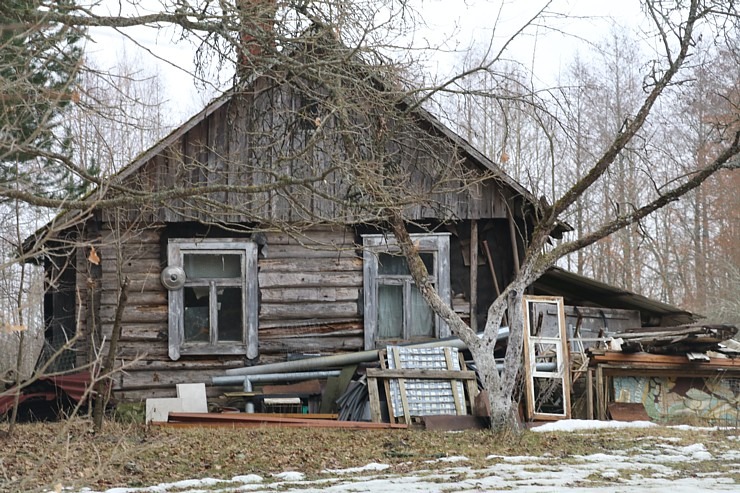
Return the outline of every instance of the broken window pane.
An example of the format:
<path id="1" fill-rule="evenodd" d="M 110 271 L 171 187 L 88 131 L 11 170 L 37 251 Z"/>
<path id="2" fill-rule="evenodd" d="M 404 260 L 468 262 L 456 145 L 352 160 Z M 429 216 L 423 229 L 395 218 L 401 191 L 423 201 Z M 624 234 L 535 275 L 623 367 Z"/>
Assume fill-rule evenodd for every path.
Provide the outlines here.
<path id="1" fill-rule="evenodd" d="M 184 287 L 184 338 L 185 342 L 208 342 L 210 338 L 209 303 L 209 288 L 206 286 Z"/>
<path id="2" fill-rule="evenodd" d="M 243 332 L 242 313 L 242 291 L 241 287 L 229 287 L 218 290 L 217 299 L 218 306 L 217 307 L 218 318 L 217 322 L 218 332 L 218 341 L 241 341 Z"/>

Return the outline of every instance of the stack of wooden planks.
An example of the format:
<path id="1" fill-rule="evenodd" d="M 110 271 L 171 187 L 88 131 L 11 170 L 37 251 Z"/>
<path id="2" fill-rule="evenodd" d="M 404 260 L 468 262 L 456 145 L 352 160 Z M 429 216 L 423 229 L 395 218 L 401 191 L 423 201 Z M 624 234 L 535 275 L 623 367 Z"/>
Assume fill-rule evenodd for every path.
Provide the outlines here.
<path id="1" fill-rule="evenodd" d="M 681 354 L 693 352 L 701 352 L 716 349 L 721 342 L 730 339 L 738 333 L 738 327 L 731 325 L 719 325 L 702 324 L 698 325 L 687 325 L 675 327 L 656 327 L 633 329 L 629 329 L 614 335 L 615 339 L 622 339 L 621 350 L 628 353 L 643 352 L 658 354 Z"/>

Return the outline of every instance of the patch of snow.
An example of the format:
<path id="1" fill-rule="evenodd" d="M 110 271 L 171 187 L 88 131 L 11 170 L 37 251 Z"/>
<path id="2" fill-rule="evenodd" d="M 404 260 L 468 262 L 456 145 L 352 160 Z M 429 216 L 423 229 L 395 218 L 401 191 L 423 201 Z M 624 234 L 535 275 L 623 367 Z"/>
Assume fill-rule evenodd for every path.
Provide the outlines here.
<path id="1" fill-rule="evenodd" d="M 616 461 L 621 461 L 626 454 L 619 454 L 617 455 L 613 454 L 609 454 L 598 453 L 582 456 L 578 455 L 574 457 L 580 458 L 588 462 L 599 462 L 608 463 Z"/>
<path id="2" fill-rule="evenodd" d="M 486 460 L 494 460 L 498 459 L 507 462 L 515 463 L 530 462 L 539 462 L 540 459 L 538 457 L 528 456 L 512 456 L 492 455 L 486 456 Z"/>
<path id="3" fill-rule="evenodd" d="M 601 473 L 601 477 L 605 479 L 612 480 L 617 480 L 621 478 L 621 476 L 620 472 L 614 469 L 606 469 Z"/>
<path id="4" fill-rule="evenodd" d="M 158 487 L 163 487 L 162 491 L 165 492 L 171 489 L 183 489 L 197 487 L 206 487 L 216 485 L 225 481 L 213 478 L 203 478 L 196 480 L 184 480 L 172 483 L 162 484 L 158 485 Z"/>
<path id="5" fill-rule="evenodd" d="M 577 431 L 589 429 L 613 429 L 636 428 L 646 428 L 660 426 L 655 423 L 647 421 L 634 421 L 630 422 L 616 421 L 582 420 L 573 419 L 565 420 L 555 421 L 542 425 L 531 428 L 532 432 Z"/>
<path id="6" fill-rule="evenodd" d="M 720 429 L 719 427 L 700 427 L 689 425 L 668 425 L 667 428 L 675 429 L 685 431 L 716 431 Z"/>
<path id="7" fill-rule="evenodd" d="M 447 457 L 443 457 L 431 460 L 425 461 L 427 463 L 431 463 L 442 462 L 449 463 L 458 462 L 469 461 L 470 459 L 464 456 L 451 456 Z"/>
<path id="8" fill-rule="evenodd" d="M 245 484 L 258 483 L 262 483 L 263 479 L 260 475 L 253 474 L 246 475 L 236 476 L 232 478 L 232 482 L 239 482 Z"/>
<path id="9" fill-rule="evenodd" d="M 342 469 L 326 469 L 322 471 L 323 473 L 336 474 L 350 474 L 369 471 L 381 471 L 389 468 L 390 466 L 387 464 L 375 463 L 371 463 L 364 466 Z"/>
<path id="10" fill-rule="evenodd" d="M 286 481 L 301 481 L 305 478 L 305 474 L 300 472 L 292 471 L 280 472 L 282 473 L 273 474 L 273 476 L 279 479 Z"/>

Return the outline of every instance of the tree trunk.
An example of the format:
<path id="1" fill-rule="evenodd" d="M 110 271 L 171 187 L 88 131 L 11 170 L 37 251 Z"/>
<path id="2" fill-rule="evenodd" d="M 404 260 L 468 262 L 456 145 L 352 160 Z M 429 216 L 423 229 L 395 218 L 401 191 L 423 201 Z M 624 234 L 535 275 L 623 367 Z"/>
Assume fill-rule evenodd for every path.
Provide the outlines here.
<path id="1" fill-rule="evenodd" d="M 118 343 L 122 328 L 122 315 L 127 302 L 129 282 L 129 278 L 127 276 L 123 281 L 120 291 L 109 348 L 106 359 L 96 383 L 95 401 L 93 411 L 94 430 L 97 434 L 102 428 L 105 405 L 109 398 L 110 384 L 109 386 L 110 378 L 109 377 L 113 370 Z"/>

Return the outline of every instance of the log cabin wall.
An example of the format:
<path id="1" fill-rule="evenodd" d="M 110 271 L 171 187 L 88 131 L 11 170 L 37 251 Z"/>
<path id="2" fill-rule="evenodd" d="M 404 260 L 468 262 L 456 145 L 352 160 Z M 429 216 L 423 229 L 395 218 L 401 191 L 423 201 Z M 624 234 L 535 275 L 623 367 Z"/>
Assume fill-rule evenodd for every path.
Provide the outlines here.
<path id="1" fill-rule="evenodd" d="M 127 400 L 174 396 L 176 383 L 209 382 L 212 376 L 221 375 L 225 369 L 243 366 L 246 362 L 244 356 L 184 356 L 173 362 L 168 355 L 168 293 L 159 281 L 163 265 L 162 236 L 174 234 L 164 225 L 127 227 L 120 235 L 104 223 L 99 233 L 88 239 L 88 246 L 77 248 L 77 281 L 82 319 L 79 328 L 83 336 L 77 346 L 78 367 L 91 360 L 90 341 L 110 340 L 123 275 L 130 279 L 128 302 L 123 311 L 122 328 L 116 362 L 121 371 L 116 374 L 114 388 L 117 398 Z M 363 329 L 361 313 L 362 261 L 356 250 L 354 232 L 349 228 L 316 227 L 294 238 L 282 233 L 266 233 L 264 250 L 258 261 L 260 298 L 259 319 L 259 363 L 285 360 L 289 354 L 323 354 L 361 350 L 363 346 Z M 100 275 L 97 311 L 88 304 L 90 272 L 90 245 L 95 247 Z M 90 332 L 91 321 L 97 317 L 101 330 Z M 208 390 L 217 394 L 222 388 Z M 100 353 L 107 354 L 107 344 Z"/>

